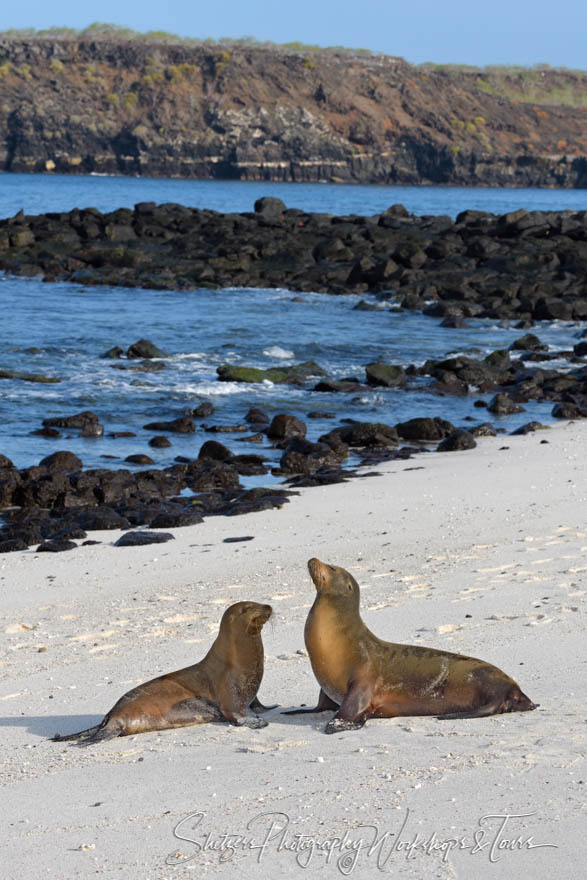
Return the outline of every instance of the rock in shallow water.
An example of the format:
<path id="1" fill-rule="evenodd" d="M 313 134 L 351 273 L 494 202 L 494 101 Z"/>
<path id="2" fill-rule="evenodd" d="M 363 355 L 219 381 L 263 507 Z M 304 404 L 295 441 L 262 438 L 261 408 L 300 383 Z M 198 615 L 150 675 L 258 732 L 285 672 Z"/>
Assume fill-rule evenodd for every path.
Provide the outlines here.
<path id="1" fill-rule="evenodd" d="M 514 401 L 505 393 L 500 392 L 495 395 L 488 405 L 488 410 L 493 413 L 499 415 L 505 415 L 522 412 L 524 411 L 524 407 L 521 406 Z"/>
<path id="2" fill-rule="evenodd" d="M 140 339 L 129 347 L 127 351 L 127 358 L 134 359 L 165 358 L 169 356 L 166 352 L 160 349 L 151 341 L 147 339 Z"/>
<path id="3" fill-rule="evenodd" d="M 439 441 L 443 439 L 455 430 L 455 426 L 446 420 L 439 417 L 423 417 L 419 418 L 414 418 L 402 423 L 396 424 L 396 429 L 399 436 L 406 440 L 427 441 Z"/>
<path id="4" fill-rule="evenodd" d="M 267 430 L 267 436 L 274 440 L 283 440 L 294 437 L 305 437 L 307 428 L 304 422 L 298 418 L 294 416 L 286 414 L 280 414 L 275 416 Z"/>
<path id="5" fill-rule="evenodd" d="M 475 448 L 477 445 L 473 435 L 469 431 L 458 429 L 448 435 L 445 439 L 441 441 L 437 447 L 437 452 L 446 452 L 467 450 Z"/>
<path id="6" fill-rule="evenodd" d="M 404 369 L 400 366 L 386 364 L 379 362 L 375 362 L 365 365 L 367 383 L 372 386 L 393 387 L 404 387 L 406 384 L 406 377 Z"/>

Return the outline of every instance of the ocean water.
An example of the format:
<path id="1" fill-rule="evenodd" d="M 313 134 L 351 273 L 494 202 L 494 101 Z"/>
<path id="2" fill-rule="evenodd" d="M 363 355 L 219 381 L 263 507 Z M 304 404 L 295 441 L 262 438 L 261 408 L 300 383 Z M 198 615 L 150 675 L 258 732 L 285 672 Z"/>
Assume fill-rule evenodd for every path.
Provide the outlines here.
<path id="1" fill-rule="evenodd" d="M 484 354 L 510 345 L 520 332 L 493 321 L 471 320 L 469 329 L 441 329 L 438 320 L 413 313 L 352 311 L 359 297 L 307 294 L 297 303 L 289 290 L 226 289 L 171 292 L 82 286 L 0 276 L 0 302 L 3 314 L 0 338 L 0 368 L 52 376 L 61 382 L 47 385 L 18 380 L 0 380 L 0 451 L 22 468 L 59 449 L 72 449 L 86 465 L 121 467 L 127 454 L 148 453 L 159 467 L 171 464 L 176 455 L 195 457 L 204 441 L 214 436 L 238 453 L 263 451 L 276 463 L 280 452 L 236 440 L 241 434 L 209 434 L 199 425 L 195 435 L 168 434 L 173 446 L 160 450 L 149 448 L 146 422 L 171 419 L 207 400 L 217 409 L 207 423 L 225 425 L 239 424 L 250 406 L 261 406 L 271 415 L 285 411 L 305 419 L 309 411 L 330 411 L 336 418 L 307 419 L 309 439 L 315 440 L 344 418 L 391 423 L 422 415 L 441 415 L 459 425 L 469 415 L 482 422 L 488 413 L 472 406 L 477 394 L 464 398 L 440 398 L 427 391 L 425 379 L 411 380 L 408 390 L 373 389 L 359 394 L 325 394 L 290 386 L 219 383 L 215 369 L 222 363 L 245 364 L 264 368 L 314 359 L 333 377 L 364 376 L 364 364 L 377 359 L 406 366 L 457 352 Z M 87 176 L 0 174 L 0 216 L 12 216 L 21 208 L 28 214 L 92 206 L 106 211 L 143 201 L 174 202 L 221 211 L 251 211 L 255 200 L 264 195 L 278 196 L 290 207 L 341 214 L 372 214 L 400 201 L 414 214 L 456 214 L 468 207 L 500 213 L 522 207 L 530 209 L 587 209 L 587 191 L 472 189 L 449 187 L 404 187 L 253 183 Z M 122 371 L 100 355 L 115 344 L 125 348 L 146 336 L 170 354 L 161 373 Z M 74 430 L 56 441 L 30 435 L 45 417 L 72 414 L 89 408 L 97 413 L 106 429 L 102 439 L 81 439 Z M 571 348 L 579 327 L 557 322 L 539 327 L 540 337 L 557 351 Z M 531 419 L 548 420 L 553 404 L 528 403 L 526 412 L 494 421 L 508 431 Z M 133 430 L 135 438 L 112 439 L 108 433 Z M 247 478 L 258 485 L 263 478 Z"/>
<path id="2" fill-rule="evenodd" d="M 5 277 L 0 280 L 3 317 L 0 344 L 0 368 L 59 378 L 60 383 L 47 385 L 18 380 L 0 380 L 0 451 L 22 468 L 61 448 L 78 453 L 86 467 L 136 467 L 122 462 L 128 454 L 148 453 L 159 467 L 171 464 L 177 454 L 195 458 L 203 442 L 214 437 L 237 453 L 264 453 L 275 464 L 281 453 L 260 444 L 238 442 L 242 434 L 207 434 L 199 422 L 195 435 L 167 434 L 173 445 L 167 449 L 150 449 L 148 439 L 159 432 L 143 428 L 150 421 L 171 419 L 207 400 L 217 409 L 206 424 L 238 425 L 250 406 L 259 406 L 272 415 L 285 411 L 308 421 L 308 438 L 314 440 L 344 418 L 393 424 L 415 416 L 440 415 L 460 426 L 469 415 L 478 423 L 488 418 L 508 431 L 532 419 L 548 422 L 553 403 L 529 402 L 524 413 L 498 419 L 472 405 L 480 396 L 487 400 L 492 396 L 473 393 L 466 398 L 439 397 L 426 390 L 426 379 L 411 379 L 409 389 L 373 389 L 361 393 L 331 394 L 285 385 L 219 382 L 215 370 L 222 362 L 268 368 L 313 359 L 335 378 L 354 376 L 363 381 L 365 364 L 377 359 L 406 366 L 458 352 L 481 356 L 495 349 L 508 347 L 522 332 L 489 320 L 470 321 L 469 329 L 441 329 L 439 321 L 413 312 L 402 313 L 385 308 L 378 312 L 353 310 L 360 297 L 304 294 L 301 302 L 294 302 L 292 291 L 244 289 L 173 291 L 130 290 L 126 288 L 85 288 L 65 283 L 45 284 L 37 280 Z M 125 348 L 142 337 L 150 338 L 170 355 L 162 372 L 150 373 L 115 369 L 116 365 L 136 366 L 138 362 L 105 360 L 100 356 L 115 344 Z M 77 431 L 64 431 L 64 438 L 48 439 L 31 435 L 45 417 L 67 415 L 89 409 L 97 413 L 106 430 L 103 438 L 82 439 Z M 539 337 L 556 351 L 572 348 L 579 327 L 572 323 L 555 322 L 538 327 Z M 337 418 L 306 419 L 307 412 L 332 411 Z M 119 431 L 133 431 L 137 437 L 113 439 L 106 435 Z M 261 485 L 263 478 L 244 478 L 246 485 Z M 566 367 L 564 359 L 548 365 Z"/>
<path id="3" fill-rule="evenodd" d="M 274 196 L 282 199 L 287 207 L 325 213 L 373 215 L 399 202 L 415 215 L 448 215 L 454 217 L 464 209 L 483 210 L 499 214 L 522 208 L 529 210 L 587 210 L 587 190 L 573 190 L 524 188 L 514 189 L 483 187 L 475 188 L 444 186 L 404 186 L 247 182 L 99 176 L 95 175 L 0 174 L 0 217 L 11 217 L 22 209 L 27 215 L 50 211 L 65 212 L 74 208 L 93 207 L 104 212 L 146 201 L 174 202 L 197 208 L 206 208 L 224 212 L 253 211 L 254 201 L 263 196 Z"/>

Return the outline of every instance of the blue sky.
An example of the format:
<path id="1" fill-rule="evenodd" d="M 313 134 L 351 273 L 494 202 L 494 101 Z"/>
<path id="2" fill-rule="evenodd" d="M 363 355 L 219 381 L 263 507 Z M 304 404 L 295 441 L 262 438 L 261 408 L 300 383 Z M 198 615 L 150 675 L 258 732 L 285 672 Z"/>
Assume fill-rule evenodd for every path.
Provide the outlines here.
<path id="1" fill-rule="evenodd" d="M 468 0 L 334 0 L 294 0 L 288 3 L 270 0 L 170 0 L 166 4 L 146 3 L 142 0 L 104 0 L 91 6 L 70 0 L 19 0 L 15 4 L 5 1 L 0 12 L 0 29 L 34 27 L 38 29 L 56 25 L 83 28 L 95 20 L 114 23 L 138 30 L 165 30 L 185 36 L 212 37 L 252 35 L 258 39 L 279 42 L 298 41 L 322 45 L 342 45 L 373 50 L 401 56 L 414 63 L 429 61 L 447 63 L 532 65 L 538 63 L 587 69 L 587 0 L 567 0 L 559 5 L 545 0 L 493 0 L 487 3 Z"/>

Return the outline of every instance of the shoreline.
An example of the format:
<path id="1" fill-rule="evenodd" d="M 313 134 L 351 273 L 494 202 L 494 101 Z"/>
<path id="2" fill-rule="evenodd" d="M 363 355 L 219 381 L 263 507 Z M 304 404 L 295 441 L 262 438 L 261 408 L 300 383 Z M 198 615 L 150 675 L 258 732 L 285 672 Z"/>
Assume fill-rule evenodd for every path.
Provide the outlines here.
<path id="1" fill-rule="evenodd" d="M 193 530 L 183 527 L 166 546 L 117 550 L 104 544 L 50 557 L 28 551 L 2 557 L 2 575 L 7 588 L 2 627 L 7 641 L 1 693 L 6 737 L 3 781 L 12 806 L 5 860 L 7 876 L 45 871 L 66 879 L 98 871 L 120 878 L 140 872 L 156 880 L 178 876 L 191 865 L 210 876 L 255 866 L 258 852 L 238 852 L 231 863 L 219 866 L 217 852 L 202 853 L 177 870 L 164 863 L 171 852 L 194 857 L 194 845 L 173 838 L 173 827 L 190 813 L 203 811 L 202 832 L 244 834 L 248 822 L 262 813 L 280 811 L 290 816 L 290 831 L 325 840 L 370 823 L 405 840 L 436 833 L 438 841 L 473 833 L 483 814 L 525 814 L 509 823 L 513 834 L 558 847 L 505 853 L 493 864 L 485 852 L 449 851 L 445 865 L 441 853 L 392 859 L 402 877 L 452 877 L 474 864 L 478 878 L 549 877 L 563 866 L 565 877 L 581 876 L 581 752 L 586 740 L 582 722 L 581 605 L 587 559 L 585 421 L 552 427 L 547 434 L 510 437 L 504 451 L 494 439 L 481 439 L 477 448 L 454 457 L 433 453 L 422 460 L 376 465 L 383 475 L 307 490 L 283 509 L 250 514 L 245 518 L 212 517 Z M 303 624 L 314 593 L 305 566 L 310 555 L 348 568 L 360 583 L 362 616 L 377 635 L 393 641 L 424 644 L 483 658 L 514 676 L 540 707 L 536 712 L 457 721 L 416 718 L 370 720 L 362 730 L 328 737 L 321 733 L 329 715 L 289 718 L 272 711 L 262 732 L 212 725 L 128 737 L 83 750 L 48 742 L 45 737 L 93 724 L 131 684 L 202 658 L 214 636 L 224 605 L 246 598 L 272 603 L 275 623 L 263 631 L 266 661 L 259 699 L 285 708 L 314 701 L 318 688 L 303 650 Z M 305 876 L 294 855 L 273 843 L 263 853 L 261 869 L 294 878 Z M 375 858 L 363 852 L 351 876 L 372 877 Z M 313 854 L 326 876 L 340 876 L 338 867 Z M 252 541 L 225 545 L 224 538 L 253 534 Z"/>

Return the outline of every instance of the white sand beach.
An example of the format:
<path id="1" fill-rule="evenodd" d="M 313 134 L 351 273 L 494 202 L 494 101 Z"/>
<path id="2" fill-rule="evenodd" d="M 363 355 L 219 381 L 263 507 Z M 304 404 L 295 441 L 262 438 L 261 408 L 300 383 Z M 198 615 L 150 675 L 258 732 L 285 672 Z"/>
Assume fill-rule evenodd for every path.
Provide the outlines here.
<path id="1" fill-rule="evenodd" d="M 174 542 L 135 548 L 113 548 L 118 532 L 91 533 L 102 543 L 55 555 L 30 551 L 0 556 L 2 598 L 0 689 L 3 877 L 106 878 L 260 877 L 376 877 L 546 880 L 584 877 L 587 726 L 584 705 L 587 680 L 583 608 L 587 587 L 587 422 L 555 426 L 526 436 L 481 439 L 476 450 L 448 454 L 432 453 L 371 468 L 379 474 L 324 488 L 305 489 L 281 509 L 237 517 L 210 517 L 201 525 L 174 530 Z M 423 717 L 371 720 L 360 730 L 327 736 L 322 732 L 330 714 L 286 716 L 272 710 L 262 731 L 212 724 L 115 739 L 84 748 L 48 740 L 55 732 L 70 733 L 97 723 L 123 693 L 142 681 L 200 660 L 214 639 L 224 607 L 245 598 L 272 604 L 275 617 L 264 629 L 265 673 L 258 698 L 286 709 L 315 702 L 319 691 L 304 649 L 303 626 L 316 592 L 306 569 L 312 556 L 347 568 L 360 583 L 362 618 L 376 634 L 390 641 L 427 645 L 482 658 L 505 670 L 540 707 L 535 711 L 459 721 Z M 246 543 L 223 543 L 224 538 L 251 535 Z"/>

